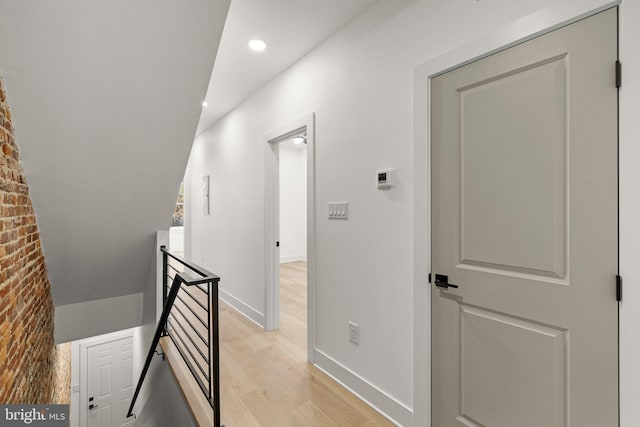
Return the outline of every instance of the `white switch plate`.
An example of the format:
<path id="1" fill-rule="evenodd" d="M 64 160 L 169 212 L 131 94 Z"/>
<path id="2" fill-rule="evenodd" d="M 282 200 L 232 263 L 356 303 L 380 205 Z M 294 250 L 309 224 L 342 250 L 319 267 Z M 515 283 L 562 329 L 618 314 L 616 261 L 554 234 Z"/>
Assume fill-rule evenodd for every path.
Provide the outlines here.
<path id="1" fill-rule="evenodd" d="M 330 202 L 328 205 L 328 219 L 348 219 L 348 202 Z"/>

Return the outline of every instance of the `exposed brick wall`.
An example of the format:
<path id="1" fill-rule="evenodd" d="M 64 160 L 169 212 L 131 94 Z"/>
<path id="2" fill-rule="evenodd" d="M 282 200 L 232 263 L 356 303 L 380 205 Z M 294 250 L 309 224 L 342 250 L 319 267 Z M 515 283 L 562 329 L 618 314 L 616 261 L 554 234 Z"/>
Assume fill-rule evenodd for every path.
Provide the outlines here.
<path id="1" fill-rule="evenodd" d="M 53 403 L 53 399 L 57 400 L 55 382 L 58 377 L 54 368 L 57 359 L 53 333 L 54 324 L 52 299 L 35 216 L 32 206 L 29 191 L 19 158 L 18 148 L 15 141 L 11 116 L 3 84 L 0 79 L 0 403 Z"/>
<path id="2" fill-rule="evenodd" d="M 52 371 L 53 375 L 52 383 L 53 385 L 50 390 L 49 403 L 66 404 L 70 404 L 71 398 L 71 343 L 64 343 L 56 346 L 53 367 Z"/>

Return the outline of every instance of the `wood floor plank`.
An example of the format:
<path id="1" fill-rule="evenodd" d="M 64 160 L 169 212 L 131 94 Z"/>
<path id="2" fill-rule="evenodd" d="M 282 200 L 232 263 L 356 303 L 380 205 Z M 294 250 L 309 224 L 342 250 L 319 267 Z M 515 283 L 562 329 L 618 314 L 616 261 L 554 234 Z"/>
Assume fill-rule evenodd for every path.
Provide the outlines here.
<path id="1" fill-rule="evenodd" d="M 306 310 L 307 297 L 306 282 L 306 262 L 293 262 L 280 265 L 280 287 L 281 325 L 278 331 L 266 332 L 224 303 L 220 304 L 220 354 L 222 422 L 226 427 L 266 426 L 327 426 L 389 426 L 393 425 L 380 414 L 314 366 L 306 362 L 307 353 Z"/>
<path id="2" fill-rule="evenodd" d="M 225 397 L 224 410 L 235 415 L 232 417 L 227 417 L 225 423 L 225 427 L 262 427 L 261 423 L 254 417 L 252 412 L 244 403 L 238 390 L 232 387 L 221 385 L 221 395 Z"/>
<path id="3" fill-rule="evenodd" d="M 311 401 L 307 401 L 292 412 L 291 417 L 292 425 L 301 426 L 312 426 L 310 425 L 331 427 L 336 426 L 336 427 L 340 426 L 337 424 L 319 408 Z"/>

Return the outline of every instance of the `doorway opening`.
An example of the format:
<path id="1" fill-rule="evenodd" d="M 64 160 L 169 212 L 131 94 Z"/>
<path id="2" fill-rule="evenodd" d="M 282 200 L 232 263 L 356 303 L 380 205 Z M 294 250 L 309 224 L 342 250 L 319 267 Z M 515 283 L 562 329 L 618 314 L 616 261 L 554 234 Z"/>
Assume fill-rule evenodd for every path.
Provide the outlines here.
<path id="1" fill-rule="evenodd" d="M 279 258 L 279 281 L 276 285 L 279 290 L 279 304 L 280 332 L 306 346 L 307 276 L 307 253 L 306 204 L 307 200 L 306 177 L 306 162 L 307 158 L 306 133 L 306 128 L 301 133 L 278 143 L 279 159 Z"/>
<path id="2" fill-rule="evenodd" d="M 171 220 L 169 235 L 169 250 L 173 253 L 184 258 L 185 252 L 184 246 L 185 241 L 184 237 L 185 213 L 185 197 L 184 180 L 181 182 L 176 204 Z"/>
<path id="3" fill-rule="evenodd" d="M 314 144 L 313 113 L 266 135 L 265 175 L 265 213 L 266 245 L 265 330 L 270 331 L 278 329 L 307 348 L 308 360 L 312 361 L 314 345 L 314 222 Z"/>

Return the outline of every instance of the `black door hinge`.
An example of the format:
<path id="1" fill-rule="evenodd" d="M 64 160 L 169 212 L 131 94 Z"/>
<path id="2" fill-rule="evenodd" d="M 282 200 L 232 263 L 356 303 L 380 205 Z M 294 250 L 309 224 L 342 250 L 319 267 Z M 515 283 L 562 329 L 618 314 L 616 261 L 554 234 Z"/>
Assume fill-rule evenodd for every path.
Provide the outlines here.
<path id="1" fill-rule="evenodd" d="M 432 275 L 430 272 L 428 275 L 428 283 L 431 283 L 432 281 Z"/>
<path id="2" fill-rule="evenodd" d="M 616 275 L 616 300 L 619 301 L 617 302 L 622 301 L 622 287 L 623 283 L 622 278 L 620 275 Z"/>
<path id="3" fill-rule="evenodd" d="M 276 247 L 280 247 L 280 243 L 278 240 L 276 243 Z"/>
<path id="4" fill-rule="evenodd" d="M 620 61 L 616 59 L 615 68 L 616 88 L 620 88 L 621 86 L 622 72 L 622 65 Z"/>

